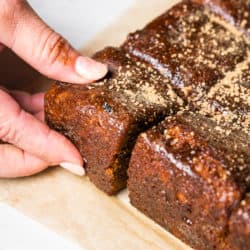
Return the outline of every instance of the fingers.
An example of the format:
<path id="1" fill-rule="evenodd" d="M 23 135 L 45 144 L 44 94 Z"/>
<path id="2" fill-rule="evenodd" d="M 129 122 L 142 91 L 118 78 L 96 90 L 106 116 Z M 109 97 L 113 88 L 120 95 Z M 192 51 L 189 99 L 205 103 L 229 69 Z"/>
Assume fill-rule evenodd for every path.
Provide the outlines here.
<path id="1" fill-rule="evenodd" d="M 2 90 L 0 90 L 0 139 L 16 146 L 44 161 L 49 163 L 51 165 L 70 163 L 74 166 L 78 166 L 79 171 L 83 172 L 84 171 L 82 167 L 83 163 L 81 156 L 73 144 L 60 134 L 50 129 L 43 123 L 28 113 L 22 110 L 12 97 L 10 96 Z"/>
<path id="2" fill-rule="evenodd" d="M 37 173 L 47 168 L 48 167 L 48 163 L 22 150 L 12 145 L 8 144 L 0 144 L 0 178 L 11 178 L 29 176 Z"/>
<path id="3" fill-rule="evenodd" d="M 23 109 L 28 112 L 32 114 L 39 120 L 43 122 L 44 122 L 45 118 L 44 111 L 44 93 L 39 93 L 32 95 L 26 92 L 22 91 L 18 91 L 14 90 L 16 91 L 10 91 L 9 93 L 18 103 L 21 107 Z"/>
<path id="4" fill-rule="evenodd" d="M 43 110 L 44 104 L 44 93 L 39 93 L 32 95 L 26 92 L 22 91 L 18 91 L 14 90 L 16 91 L 10 91 L 11 96 L 16 100 L 23 109 L 30 113 L 34 114 L 39 112 Z"/>
<path id="5" fill-rule="evenodd" d="M 40 172 L 48 167 L 48 163 L 10 144 L 0 144 L 0 156 L 1 154 L 0 163 L 0 178 L 7 178 L 24 177 L 33 175 Z M 77 175 L 84 175 L 84 169 L 79 169 L 78 166 L 70 163 L 62 163 L 62 167 Z"/>
<path id="6" fill-rule="evenodd" d="M 63 81 L 75 83 L 87 83 L 102 78 L 107 72 L 107 66 L 85 57 L 80 56 L 64 39 L 45 24 L 34 12 L 25 0 L 2 0 L 0 3 L 0 33 L 5 35 L 2 38 L 2 42 L 35 68 L 43 74 L 47 75 L 48 77 Z"/>

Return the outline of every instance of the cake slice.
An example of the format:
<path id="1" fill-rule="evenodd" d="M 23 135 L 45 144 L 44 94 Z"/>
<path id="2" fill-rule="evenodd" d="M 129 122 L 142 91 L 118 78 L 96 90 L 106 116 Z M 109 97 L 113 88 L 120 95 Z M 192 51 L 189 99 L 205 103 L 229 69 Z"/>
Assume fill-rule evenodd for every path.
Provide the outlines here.
<path id="1" fill-rule="evenodd" d="M 160 75 L 156 70 L 138 60 L 132 60 L 123 50 L 114 48 L 108 48 L 95 55 L 95 59 L 108 64 L 110 69 L 109 75 L 101 81 L 86 86 L 61 83 L 55 83 L 51 88 L 46 95 L 45 102 L 46 119 L 50 127 L 66 135 L 75 145 L 83 156 L 87 173 L 90 179 L 96 186 L 110 195 L 115 193 L 126 186 L 127 174 L 126 173 L 132 149 L 138 134 L 153 125 L 160 121 L 167 115 L 175 113 L 182 106 L 183 102 L 174 92 L 169 84 L 169 80 Z"/>
<path id="2" fill-rule="evenodd" d="M 250 136 L 241 131 L 233 131 L 225 125 L 220 125 L 209 118 L 195 113 L 185 112 L 169 118 L 146 132 L 141 134 L 134 148 L 128 172 L 129 176 L 128 186 L 131 202 L 134 206 L 192 247 L 199 250 L 222 249 L 232 249 L 228 241 L 228 230 L 231 213 L 239 206 L 241 201 L 250 185 Z M 250 249 L 250 245 L 245 245 L 246 249 Z"/>
<path id="3" fill-rule="evenodd" d="M 249 46 L 241 35 L 237 34 L 227 26 L 222 25 L 220 19 L 207 8 L 200 4 L 194 3 L 190 1 L 183 1 L 150 23 L 143 29 L 129 35 L 123 46 L 133 56 L 141 59 L 148 63 L 158 70 L 162 75 L 170 80 L 173 87 L 177 92 L 181 96 L 188 102 L 195 102 L 201 99 L 213 85 L 217 83 L 220 79 L 224 78 L 226 73 L 234 70 L 235 66 L 246 59 Z"/>

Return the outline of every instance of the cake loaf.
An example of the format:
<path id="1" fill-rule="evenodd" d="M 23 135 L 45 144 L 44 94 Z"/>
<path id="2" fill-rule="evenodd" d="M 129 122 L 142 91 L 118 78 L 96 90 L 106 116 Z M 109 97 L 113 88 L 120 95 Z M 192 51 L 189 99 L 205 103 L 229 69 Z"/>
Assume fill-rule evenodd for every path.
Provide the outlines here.
<path id="1" fill-rule="evenodd" d="M 114 48 L 108 48 L 96 54 L 95 58 L 109 65 L 110 71 L 109 75 L 101 81 L 85 86 L 75 85 L 63 83 L 57 83 L 53 85 L 46 95 L 45 107 L 46 113 L 46 120 L 51 127 L 67 136 L 77 147 L 84 158 L 86 170 L 91 181 L 102 190 L 109 194 L 113 194 L 126 186 L 127 174 L 127 169 L 131 152 L 138 134 L 161 120 L 167 115 L 172 114 L 179 110 L 183 103 L 181 99 L 174 93 L 168 80 L 163 77 L 154 69 L 137 60 L 131 60 L 129 56 L 123 50 Z"/>
<path id="2" fill-rule="evenodd" d="M 248 243 L 250 220 L 238 212 L 230 222 L 232 211 L 237 211 L 250 186 L 250 136 L 241 130 L 233 130 L 229 127 L 220 125 L 211 119 L 197 113 L 185 112 L 173 117 L 169 117 L 159 125 L 140 135 L 133 152 L 129 168 L 129 177 L 128 186 L 130 200 L 134 206 L 182 240 L 197 250 L 228 249 L 250 249 Z M 238 233 L 241 237 L 238 241 L 237 245 L 244 245 L 245 248 L 240 248 L 234 245 L 234 237 Z M 242 220 L 242 225 L 235 226 L 237 220 Z"/>

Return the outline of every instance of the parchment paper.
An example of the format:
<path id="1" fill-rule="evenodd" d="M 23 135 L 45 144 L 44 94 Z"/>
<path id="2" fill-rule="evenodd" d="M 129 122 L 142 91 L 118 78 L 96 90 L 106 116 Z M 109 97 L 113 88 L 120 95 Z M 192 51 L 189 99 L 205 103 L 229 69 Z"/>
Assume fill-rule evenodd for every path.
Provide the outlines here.
<path id="1" fill-rule="evenodd" d="M 135 250 L 154 250 L 158 249 L 171 250 L 177 249 L 180 250 L 189 248 L 143 215 L 131 206 L 129 204 L 126 190 L 121 193 L 116 197 L 109 197 L 100 191 L 89 181 L 87 177 L 82 178 L 74 176 L 59 168 L 51 168 L 46 171 L 33 177 L 16 179 L 14 180 L 0 179 L 0 201 L 5 202 L 14 207 L 26 215 L 43 224 L 66 237 L 71 239 L 87 250 L 120 250 L 124 249 Z M 173 4 L 178 1 L 164 0 L 139 0 L 129 10 L 117 19 L 117 21 L 102 32 L 87 46 L 83 48 L 83 52 L 88 55 L 109 45 L 119 45 L 125 38 L 128 33 L 142 27 L 148 22 L 158 15 L 162 13 Z M 29 89 L 33 91 L 47 88 L 49 81 L 40 78 L 31 82 Z"/>

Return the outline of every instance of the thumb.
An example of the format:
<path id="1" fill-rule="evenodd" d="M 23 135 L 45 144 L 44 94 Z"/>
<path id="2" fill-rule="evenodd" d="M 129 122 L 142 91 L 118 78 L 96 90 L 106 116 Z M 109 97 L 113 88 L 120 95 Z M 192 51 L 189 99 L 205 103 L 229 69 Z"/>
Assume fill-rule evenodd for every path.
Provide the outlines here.
<path id="1" fill-rule="evenodd" d="M 80 56 L 78 52 L 72 48 L 68 42 L 44 23 L 35 13 L 26 1 L 22 0 L 0 0 L 0 34 L 4 34 L 1 39 L 1 42 L 11 49 L 23 59 L 41 73 L 51 78 L 63 81 L 75 83 L 87 83 L 102 78 L 107 72 L 107 66 L 86 57 Z"/>

